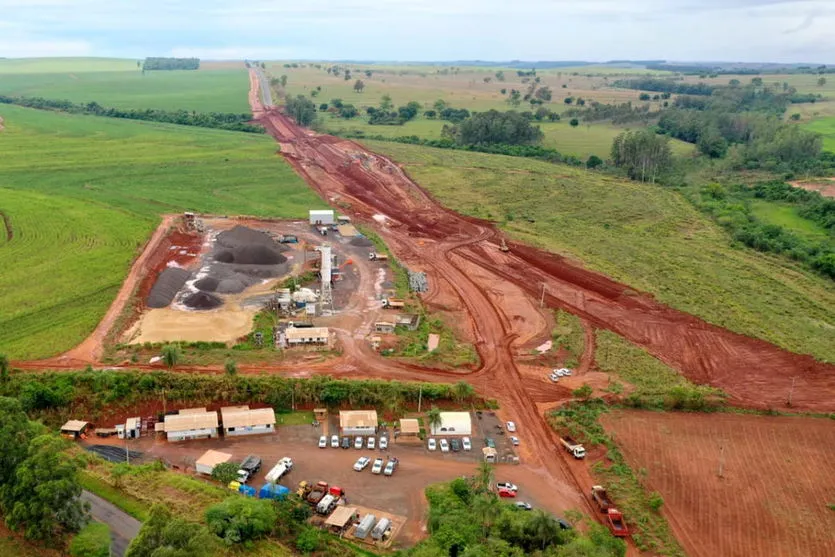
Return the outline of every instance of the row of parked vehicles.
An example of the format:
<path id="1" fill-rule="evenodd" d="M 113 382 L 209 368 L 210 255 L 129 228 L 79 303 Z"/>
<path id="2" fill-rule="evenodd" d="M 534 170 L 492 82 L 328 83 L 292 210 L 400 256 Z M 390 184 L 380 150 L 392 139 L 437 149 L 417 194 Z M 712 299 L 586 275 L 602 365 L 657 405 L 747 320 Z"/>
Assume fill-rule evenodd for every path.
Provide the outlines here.
<path id="1" fill-rule="evenodd" d="M 451 450 L 454 452 L 458 452 L 462 450 L 467 451 L 472 450 L 472 445 L 469 437 L 463 437 L 460 441 L 456 437 L 449 440 L 442 438 L 439 441 L 434 438 L 429 438 L 427 442 L 427 448 L 431 451 L 436 451 L 440 447 L 441 452 L 448 452 Z"/>
<path id="2" fill-rule="evenodd" d="M 340 439 L 338 435 L 332 435 L 329 441 L 327 436 L 323 435 L 319 437 L 318 448 L 327 448 L 327 447 L 349 449 L 352 445 L 355 449 L 360 450 L 366 447 L 367 449 L 374 450 L 379 446 L 380 450 L 388 450 L 388 438 L 385 436 L 381 436 L 378 443 L 376 437 L 372 436 L 365 437 L 361 436 L 356 436 L 352 442 L 350 437 L 344 436 Z"/>
<path id="3" fill-rule="evenodd" d="M 395 457 L 389 457 L 388 462 L 384 464 L 384 459 L 379 457 L 373 461 L 371 469 L 372 474 L 382 474 L 386 476 L 392 476 L 400 461 Z M 354 471 L 361 472 L 371 464 L 371 458 L 364 456 L 358 459 L 353 466 Z"/>
<path id="4" fill-rule="evenodd" d="M 549 375 L 549 379 L 553 382 L 557 383 L 561 377 L 567 377 L 572 375 L 572 370 L 567 368 L 560 368 L 558 369 L 553 369 Z"/>

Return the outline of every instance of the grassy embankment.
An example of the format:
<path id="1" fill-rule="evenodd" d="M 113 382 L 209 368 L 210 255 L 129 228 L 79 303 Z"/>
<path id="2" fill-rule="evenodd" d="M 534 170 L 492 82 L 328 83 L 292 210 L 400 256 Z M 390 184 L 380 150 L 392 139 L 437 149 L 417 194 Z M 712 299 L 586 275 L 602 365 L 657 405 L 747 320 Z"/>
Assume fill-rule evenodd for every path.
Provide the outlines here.
<path id="1" fill-rule="evenodd" d="M 0 109 L 5 128 L 0 134 L 0 208 L 10 220 L 14 238 L 0 234 L 0 324 L 0 350 L 13 359 L 29 359 L 48 356 L 70 348 L 84 338 L 95 326 L 119 288 L 131 262 L 158 223 L 160 214 L 189 210 L 212 213 L 297 218 L 306 214 L 307 207 L 320 201 L 280 158 L 274 156 L 275 144 L 267 137 L 233 132 L 45 112 L 4 105 Z"/>
<path id="2" fill-rule="evenodd" d="M 559 310 L 554 310 L 555 327 L 552 331 L 552 352 L 556 354 L 562 353 L 564 357 L 563 363 L 565 367 L 571 368 L 575 368 L 579 363 L 585 348 L 585 333 L 581 322 L 579 318 L 565 311 Z"/>
<path id="3" fill-rule="evenodd" d="M 198 71 L 152 71 L 142 74 L 135 60 L 101 59 L 41 59 L 28 61 L 18 60 L 0 60 L 0 95 L 39 97 L 83 103 L 94 102 L 106 107 L 143 109 L 148 108 L 205 112 L 249 113 L 247 94 L 249 83 L 245 67 L 241 61 L 239 68 Z"/>
<path id="4" fill-rule="evenodd" d="M 473 216 L 497 221 L 500 227 L 515 238 L 567 256 L 642 291 L 649 292 L 664 303 L 740 333 L 762 338 L 792 351 L 811 354 L 820 359 L 835 361 L 835 296 L 830 281 L 814 275 L 787 259 L 732 246 L 728 236 L 675 192 L 580 169 L 519 158 L 445 150 L 384 142 L 366 141 L 369 146 L 403 164 L 412 177 L 448 207 Z"/>

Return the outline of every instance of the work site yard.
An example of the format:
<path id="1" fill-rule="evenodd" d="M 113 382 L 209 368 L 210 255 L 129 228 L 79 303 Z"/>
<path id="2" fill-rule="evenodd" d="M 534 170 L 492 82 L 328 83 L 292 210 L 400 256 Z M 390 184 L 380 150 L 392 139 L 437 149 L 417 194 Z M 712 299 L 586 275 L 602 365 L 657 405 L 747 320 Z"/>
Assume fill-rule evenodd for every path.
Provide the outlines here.
<path id="1" fill-rule="evenodd" d="M 603 424 L 617 442 L 630 466 L 642 473 L 642 481 L 650 491 L 657 491 L 663 498 L 663 513 L 687 554 L 697 557 L 771 555 L 799 557 L 825 557 L 835 554 L 835 513 L 831 510 L 835 499 L 835 476 L 832 465 L 835 454 L 835 426 L 830 418 L 778 417 L 731 414 L 687 414 L 629 411 L 614 411 L 603 418 Z"/>

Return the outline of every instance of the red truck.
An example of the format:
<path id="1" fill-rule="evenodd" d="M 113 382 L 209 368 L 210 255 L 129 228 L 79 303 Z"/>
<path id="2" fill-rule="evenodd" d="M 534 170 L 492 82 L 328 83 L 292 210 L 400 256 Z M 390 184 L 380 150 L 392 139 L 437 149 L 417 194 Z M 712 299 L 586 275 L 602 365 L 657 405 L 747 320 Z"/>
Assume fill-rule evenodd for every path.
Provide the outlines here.
<path id="1" fill-rule="evenodd" d="M 614 508 L 609 508 L 607 515 L 607 524 L 612 534 L 616 537 L 626 537 L 629 535 L 629 531 L 622 514 L 620 511 Z"/>
<path id="2" fill-rule="evenodd" d="M 591 492 L 591 496 L 594 501 L 602 513 L 608 513 L 609 509 L 615 508 L 606 491 L 602 486 L 597 485 L 592 487 Z"/>
<path id="3" fill-rule="evenodd" d="M 308 494 L 306 498 L 308 502 L 314 505 L 318 504 L 321 499 L 328 493 L 328 483 L 323 481 L 319 481 L 311 490 Z"/>

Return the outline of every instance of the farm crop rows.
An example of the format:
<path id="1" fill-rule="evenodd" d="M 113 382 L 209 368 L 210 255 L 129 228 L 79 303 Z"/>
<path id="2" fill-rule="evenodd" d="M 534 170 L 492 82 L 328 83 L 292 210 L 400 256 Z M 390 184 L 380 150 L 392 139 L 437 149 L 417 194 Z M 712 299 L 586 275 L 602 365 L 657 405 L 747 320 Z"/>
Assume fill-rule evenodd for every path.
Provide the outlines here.
<path id="1" fill-rule="evenodd" d="M 650 490 L 657 490 L 664 499 L 663 512 L 688 555 L 695 557 L 745 557 L 756 555 L 823 557 L 835 554 L 835 514 L 826 506 L 835 502 L 835 476 L 832 472 L 832 463 L 835 458 L 835 426 L 830 418 L 775 417 L 725 414 L 690 414 L 626 411 L 605 417 L 603 423 L 616 440 L 633 470 L 646 470 L 645 482 Z"/>
<path id="2" fill-rule="evenodd" d="M 726 234 L 696 211 L 683 197 L 662 188 L 533 160 L 374 141 L 365 141 L 373 149 L 402 163 L 409 174 L 447 207 L 472 216 L 498 221 L 503 230 L 525 242 L 581 261 L 589 267 L 633 287 L 654 294 L 658 300 L 726 328 L 771 342 L 784 348 L 831 361 L 835 360 L 835 328 L 825 324 L 834 322 L 835 295 L 830 282 L 776 258 L 746 250 L 732 249 Z"/>

